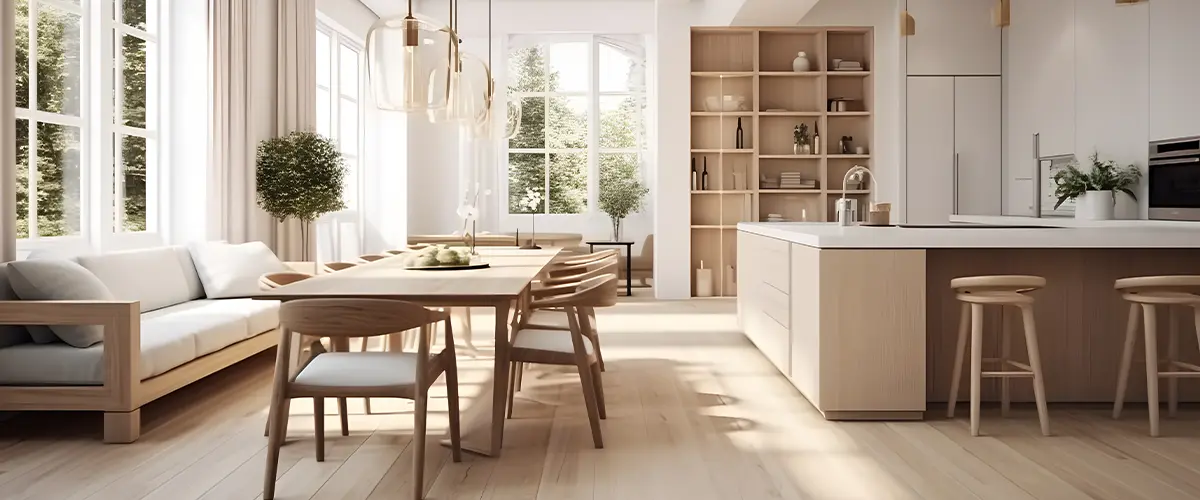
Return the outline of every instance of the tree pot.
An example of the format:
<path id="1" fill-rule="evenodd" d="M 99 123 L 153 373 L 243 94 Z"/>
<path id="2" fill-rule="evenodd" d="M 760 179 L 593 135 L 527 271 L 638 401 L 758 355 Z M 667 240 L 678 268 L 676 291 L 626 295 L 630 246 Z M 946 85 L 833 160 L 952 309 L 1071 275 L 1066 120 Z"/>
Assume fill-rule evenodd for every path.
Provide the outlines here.
<path id="1" fill-rule="evenodd" d="M 1088 191 L 1078 197 L 1076 201 L 1075 212 L 1075 218 L 1082 220 L 1113 220 L 1115 201 L 1112 191 Z"/>

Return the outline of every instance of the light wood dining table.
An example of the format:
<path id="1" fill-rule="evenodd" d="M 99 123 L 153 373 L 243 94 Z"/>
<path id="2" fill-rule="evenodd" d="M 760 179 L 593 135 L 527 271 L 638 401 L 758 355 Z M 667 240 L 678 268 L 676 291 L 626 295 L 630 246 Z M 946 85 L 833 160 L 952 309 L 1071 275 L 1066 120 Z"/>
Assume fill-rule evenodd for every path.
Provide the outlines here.
<path id="1" fill-rule="evenodd" d="M 515 323 L 532 283 L 561 250 L 557 248 L 523 250 L 512 247 L 479 247 L 477 251 L 490 268 L 470 270 L 414 270 L 405 268 L 401 256 L 390 257 L 334 273 L 324 274 L 265 292 L 254 298 L 281 301 L 318 298 L 367 298 L 401 300 L 429 307 L 474 307 L 495 308 L 495 352 L 492 382 L 466 410 L 462 418 L 463 433 L 462 440 L 463 449 L 486 456 L 499 456 L 503 443 L 506 386 L 509 375 L 509 340 L 510 322 Z"/>

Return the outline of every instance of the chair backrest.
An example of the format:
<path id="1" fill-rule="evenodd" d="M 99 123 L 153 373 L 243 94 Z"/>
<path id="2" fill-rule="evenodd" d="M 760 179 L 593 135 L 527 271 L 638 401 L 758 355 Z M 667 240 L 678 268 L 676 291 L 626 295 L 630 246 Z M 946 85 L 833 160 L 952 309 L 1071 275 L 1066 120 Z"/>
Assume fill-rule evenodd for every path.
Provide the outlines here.
<path id="1" fill-rule="evenodd" d="M 400 301 L 379 299 L 304 299 L 284 302 L 280 308 L 280 326 L 289 330 L 311 336 L 328 337 L 368 337 L 394 333 L 428 325 L 449 318 L 448 313 L 431 310 L 419 305 Z"/>
<path id="2" fill-rule="evenodd" d="M 356 263 L 346 262 L 330 262 L 322 265 L 322 272 L 326 273 L 330 273 L 339 271 L 351 268 L 356 266 Z"/>
<path id="3" fill-rule="evenodd" d="M 278 272 L 276 273 L 269 273 L 260 277 L 259 282 L 260 288 L 264 290 L 268 290 L 277 288 L 286 285 L 301 281 L 313 277 L 310 274 L 298 272 Z"/>
<path id="4" fill-rule="evenodd" d="M 582 307 L 607 307 L 615 305 L 617 301 L 618 283 L 617 277 L 612 274 L 605 274 L 593 277 L 581 281 L 574 292 L 540 300 L 538 304 L 546 306 Z"/>
<path id="5" fill-rule="evenodd" d="M 620 261 L 618 255 L 612 255 L 600 260 L 584 264 L 578 264 L 570 266 L 564 266 L 550 269 L 550 278 L 544 281 L 546 285 L 556 286 L 572 282 L 581 282 L 594 277 L 605 275 L 611 275 L 616 276 L 619 270 Z"/>
<path id="6" fill-rule="evenodd" d="M 386 258 L 392 256 L 389 254 L 366 254 L 368 255 L 363 255 L 359 257 L 359 259 L 368 262 L 372 262 Z"/>
<path id="7" fill-rule="evenodd" d="M 559 259 L 554 262 L 555 265 L 569 265 L 586 264 L 597 261 L 602 260 L 611 256 L 616 257 L 620 254 L 619 249 L 608 249 L 588 254 L 570 256 Z"/>

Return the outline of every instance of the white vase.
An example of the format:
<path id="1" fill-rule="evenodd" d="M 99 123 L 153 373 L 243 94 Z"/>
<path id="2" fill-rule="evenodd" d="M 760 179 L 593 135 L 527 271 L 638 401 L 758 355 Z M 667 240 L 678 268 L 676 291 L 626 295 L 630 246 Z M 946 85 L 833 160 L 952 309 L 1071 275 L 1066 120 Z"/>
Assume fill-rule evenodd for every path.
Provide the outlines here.
<path id="1" fill-rule="evenodd" d="M 1088 191 L 1078 197 L 1076 201 L 1075 212 L 1075 218 L 1083 220 L 1113 220 L 1115 202 L 1111 191 Z"/>
<path id="2" fill-rule="evenodd" d="M 810 71 L 810 62 L 807 56 L 806 52 L 800 51 L 793 62 L 793 72 L 806 72 Z"/>

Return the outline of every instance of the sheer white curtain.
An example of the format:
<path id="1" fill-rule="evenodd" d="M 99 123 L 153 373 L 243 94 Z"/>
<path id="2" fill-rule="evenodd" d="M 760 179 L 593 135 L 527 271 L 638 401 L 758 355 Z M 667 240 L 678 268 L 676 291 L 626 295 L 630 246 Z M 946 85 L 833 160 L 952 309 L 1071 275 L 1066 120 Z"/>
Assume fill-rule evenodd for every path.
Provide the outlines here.
<path id="1" fill-rule="evenodd" d="M 315 48 L 316 14 L 315 0 L 213 0 L 210 4 L 210 32 L 212 76 L 210 132 L 210 164 L 209 181 L 213 194 L 208 200 L 209 237 L 234 242 L 258 240 L 267 242 L 283 260 L 300 260 L 305 248 L 312 248 L 312 236 L 302 240 L 299 223 L 293 221 L 283 225 L 274 222 L 256 204 L 255 178 L 257 145 L 261 140 L 294 131 L 315 129 Z"/>

